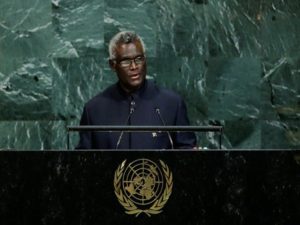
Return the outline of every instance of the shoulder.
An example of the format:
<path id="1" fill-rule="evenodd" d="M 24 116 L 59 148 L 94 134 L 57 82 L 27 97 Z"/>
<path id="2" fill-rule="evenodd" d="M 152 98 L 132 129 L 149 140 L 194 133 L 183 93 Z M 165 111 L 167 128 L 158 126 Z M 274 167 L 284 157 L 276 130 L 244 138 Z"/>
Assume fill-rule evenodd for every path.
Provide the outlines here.
<path id="1" fill-rule="evenodd" d="M 115 96 L 117 90 L 117 86 L 118 85 L 114 84 L 108 87 L 103 91 L 99 93 L 87 102 L 85 105 L 86 108 L 92 108 L 96 106 L 102 105 L 108 102 L 112 101 L 112 100 Z"/>
<path id="2" fill-rule="evenodd" d="M 160 88 L 160 92 L 161 96 L 165 97 L 171 100 L 175 100 L 177 101 L 182 99 L 180 95 L 174 91 L 166 88 Z"/>
<path id="3" fill-rule="evenodd" d="M 152 89 L 154 89 L 156 93 L 156 98 L 165 99 L 163 100 L 172 101 L 181 101 L 182 99 L 182 98 L 179 94 L 174 91 L 164 87 L 159 86 L 153 82 L 151 80 L 150 85 L 151 87 L 152 85 Z"/>
<path id="4" fill-rule="evenodd" d="M 175 112 L 179 109 L 186 106 L 183 99 L 179 94 L 174 91 L 164 87 L 161 87 L 152 82 L 151 81 L 151 86 L 153 86 L 149 89 L 152 89 L 154 93 L 151 98 L 151 102 L 154 106 L 155 104 L 155 108 L 159 108 L 164 112 Z"/>

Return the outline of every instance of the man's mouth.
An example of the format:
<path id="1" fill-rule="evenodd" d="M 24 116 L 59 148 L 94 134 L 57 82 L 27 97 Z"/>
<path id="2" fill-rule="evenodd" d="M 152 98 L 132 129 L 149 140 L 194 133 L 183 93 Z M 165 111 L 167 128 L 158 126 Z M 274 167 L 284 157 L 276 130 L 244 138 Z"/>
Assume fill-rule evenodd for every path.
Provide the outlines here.
<path id="1" fill-rule="evenodd" d="M 134 80 L 134 79 L 138 79 L 140 76 L 139 72 L 138 74 L 133 74 L 129 76 L 130 78 Z"/>

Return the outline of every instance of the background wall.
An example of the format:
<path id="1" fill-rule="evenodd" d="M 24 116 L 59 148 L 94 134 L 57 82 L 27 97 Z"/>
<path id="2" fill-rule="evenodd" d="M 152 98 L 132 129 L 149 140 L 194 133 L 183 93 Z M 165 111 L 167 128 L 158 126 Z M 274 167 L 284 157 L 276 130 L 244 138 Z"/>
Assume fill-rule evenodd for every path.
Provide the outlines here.
<path id="1" fill-rule="evenodd" d="M 263 148 L 300 148 L 300 8 L 300 0 L 146 0 L 142 1 L 132 0 L 51 0 L 0 0 L 0 148 L 9 149 L 66 149 L 66 125 L 78 125 L 83 104 L 94 95 L 116 81 L 115 75 L 110 71 L 107 62 L 108 54 L 107 49 L 108 41 L 118 31 L 127 29 L 134 30 L 142 36 L 147 47 L 148 67 L 148 77 L 155 80 L 159 85 L 173 89 L 181 94 L 187 103 L 192 125 L 224 125 L 223 148 Z M 212 148 L 217 145 L 217 136 L 210 134 L 200 134 L 200 145 Z M 78 138 L 76 134 L 72 134 L 72 147 L 76 144 Z"/>

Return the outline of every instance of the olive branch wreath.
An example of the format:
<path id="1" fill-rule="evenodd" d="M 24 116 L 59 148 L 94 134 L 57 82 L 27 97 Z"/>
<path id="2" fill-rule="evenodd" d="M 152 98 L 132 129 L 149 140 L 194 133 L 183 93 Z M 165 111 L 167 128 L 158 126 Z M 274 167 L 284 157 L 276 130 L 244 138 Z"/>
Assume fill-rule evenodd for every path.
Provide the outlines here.
<path id="1" fill-rule="evenodd" d="M 168 167 L 163 161 L 159 160 L 161 165 L 162 165 L 163 172 L 165 176 L 166 182 L 165 190 L 164 191 L 160 198 L 154 202 L 150 208 L 145 210 L 139 209 L 130 199 L 126 198 L 121 189 L 121 180 L 125 167 L 126 160 L 124 160 L 119 166 L 115 172 L 114 178 L 114 182 L 115 194 L 120 204 L 126 209 L 125 213 L 132 215 L 138 216 L 142 213 L 144 213 L 150 217 L 152 213 L 153 214 L 158 214 L 162 212 L 162 209 L 168 200 L 172 192 L 173 184 L 173 177 L 172 173 L 169 169 Z"/>

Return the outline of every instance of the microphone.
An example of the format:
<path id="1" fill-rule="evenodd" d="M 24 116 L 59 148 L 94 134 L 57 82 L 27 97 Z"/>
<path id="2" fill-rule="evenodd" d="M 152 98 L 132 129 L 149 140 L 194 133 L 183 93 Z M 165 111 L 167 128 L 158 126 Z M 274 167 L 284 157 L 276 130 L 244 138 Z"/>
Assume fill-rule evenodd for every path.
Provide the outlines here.
<path id="1" fill-rule="evenodd" d="M 160 109 L 159 108 L 155 108 L 155 110 L 159 117 L 163 125 L 166 126 L 166 124 L 160 112 Z M 172 149 L 174 149 L 174 146 L 172 138 L 169 131 L 166 131 L 171 145 Z"/>
<path id="2" fill-rule="evenodd" d="M 130 111 L 126 120 L 125 125 L 128 125 L 130 119 L 134 111 L 134 106 L 135 104 L 132 100 L 131 104 Z M 122 131 L 119 137 L 116 145 L 116 148 L 117 150 L 121 142 L 124 132 L 125 131 Z"/>

